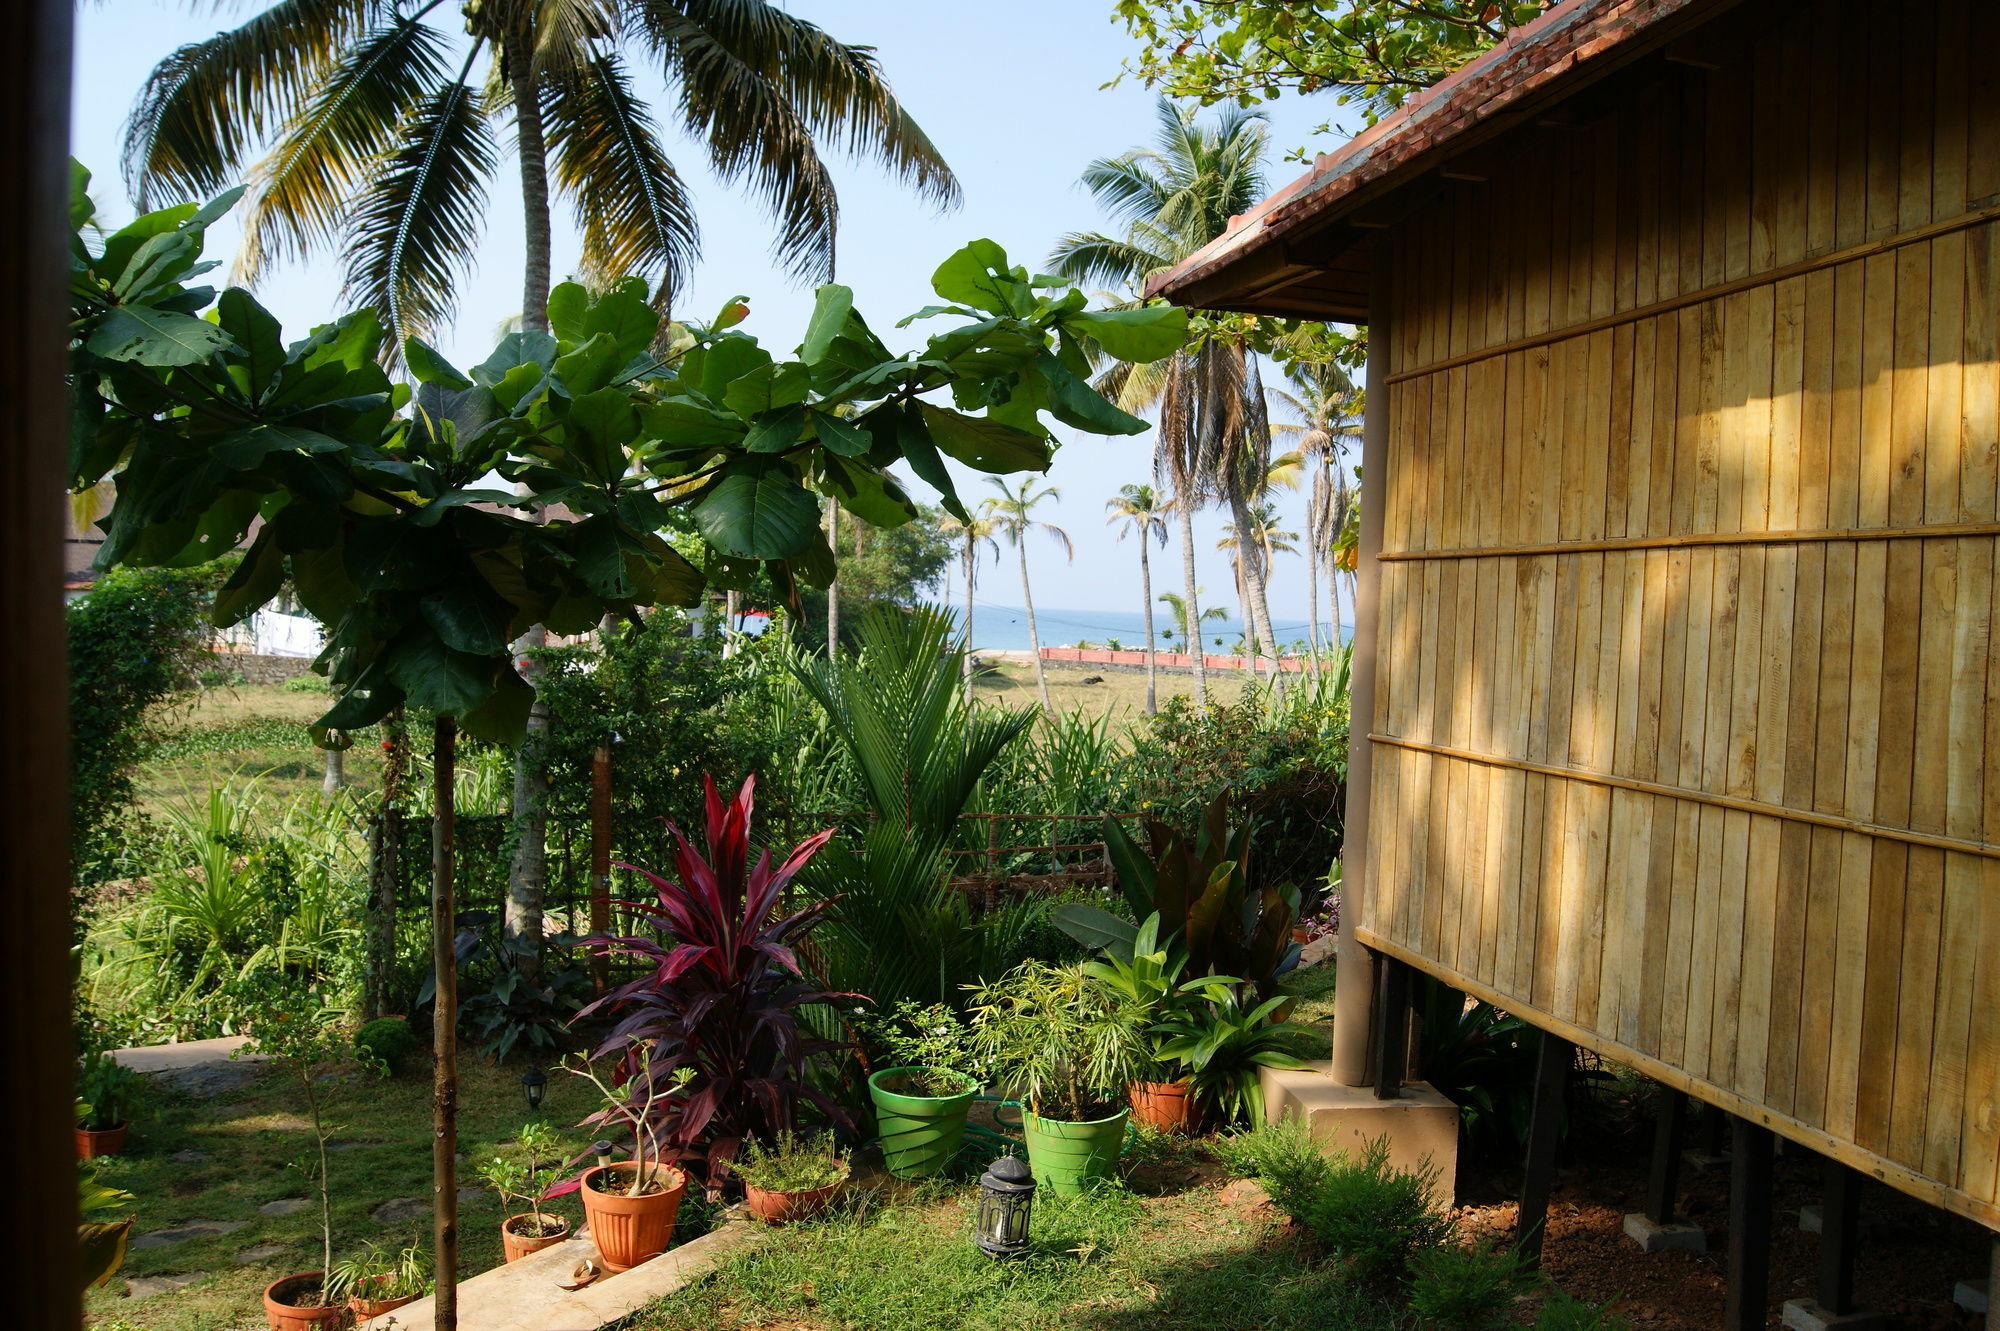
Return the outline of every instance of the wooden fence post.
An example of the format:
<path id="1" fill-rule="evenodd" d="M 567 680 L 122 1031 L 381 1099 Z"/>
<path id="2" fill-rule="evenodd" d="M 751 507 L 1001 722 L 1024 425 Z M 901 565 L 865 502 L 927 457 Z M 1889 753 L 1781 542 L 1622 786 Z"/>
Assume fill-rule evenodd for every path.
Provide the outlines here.
<path id="1" fill-rule="evenodd" d="M 610 863 L 612 832 L 612 770 L 609 744 L 599 744 L 594 750 L 592 764 L 591 833 L 590 869 L 591 891 L 589 906 L 590 932 L 595 935 L 608 934 L 610 926 Z M 600 995 L 607 990 L 609 978 L 608 957 L 594 950 L 589 963 L 595 991 Z"/>
<path id="2" fill-rule="evenodd" d="M 454 1331 L 457 1326 L 456 1282 L 457 1260 L 456 1112 L 457 1108 L 456 1033 L 457 992 L 455 962 L 455 718 L 448 715 L 438 717 L 433 737 L 434 813 L 432 836 L 433 965 L 435 974 L 433 1128 L 435 1307 L 435 1331 Z"/>

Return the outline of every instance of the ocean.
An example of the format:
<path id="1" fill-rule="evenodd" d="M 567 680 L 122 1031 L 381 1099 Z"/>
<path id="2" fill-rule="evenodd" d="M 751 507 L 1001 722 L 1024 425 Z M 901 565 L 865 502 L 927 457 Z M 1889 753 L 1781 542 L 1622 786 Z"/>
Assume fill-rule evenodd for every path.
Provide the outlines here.
<path id="1" fill-rule="evenodd" d="M 1113 638 L 1128 650 L 1144 649 L 1144 618 L 1139 610 L 1038 607 L 1035 619 L 1043 647 L 1075 646 L 1084 642 L 1103 647 Z M 1025 611 L 1016 607 L 975 602 L 972 639 L 977 650 L 1027 650 L 1030 645 Z M 1209 650 L 1225 649 L 1243 635 L 1239 616 L 1225 605 L 1229 618 L 1207 621 L 1202 634 Z M 1273 630 L 1281 643 L 1304 642 L 1308 636 L 1307 620 L 1274 617 Z M 1155 616 L 1155 633 L 1173 626 L 1172 611 L 1162 605 Z M 947 605 L 956 617 L 963 615 L 961 602 Z M 1162 639 L 1156 645 L 1166 651 L 1173 645 Z"/>

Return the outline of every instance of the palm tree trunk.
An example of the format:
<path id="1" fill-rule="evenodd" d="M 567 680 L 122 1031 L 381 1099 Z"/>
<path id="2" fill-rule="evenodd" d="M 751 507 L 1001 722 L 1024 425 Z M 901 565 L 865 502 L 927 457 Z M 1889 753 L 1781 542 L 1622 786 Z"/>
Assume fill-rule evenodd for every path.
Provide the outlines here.
<path id="1" fill-rule="evenodd" d="M 838 502 L 829 497 L 826 522 L 829 547 L 834 553 L 837 574 L 827 587 L 827 654 L 830 661 L 838 655 L 840 606 L 837 569 L 838 549 Z"/>
<path id="2" fill-rule="evenodd" d="M 1335 651 L 1344 648 L 1345 640 L 1342 618 L 1341 571 L 1329 555 L 1327 561 L 1330 607 L 1332 618 L 1331 632 Z"/>
<path id="3" fill-rule="evenodd" d="M 1181 537 L 1186 623 L 1185 638 L 1191 652 L 1194 702 L 1198 707 L 1206 704 L 1205 677 L 1205 654 L 1200 640 L 1201 620 L 1197 589 L 1191 494 L 1183 493 L 1177 511 Z"/>
<path id="4" fill-rule="evenodd" d="M 965 703 L 970 706 L 973 700 L 973 682 L 974 670 L 973 647 L 974 586 L 976 563 L 976 547 L 973 535 L 968 531 L 964 556 L 965 607 L 964 638 L 965 651 L 962 662 L 962 677 Z"/>
<path id="5" fill-rule="evenodd" d="M 547 302 L 551 283 L 552 255 L 550 201 L 547 165 L 547 145 L 530 56 L 526 51 L 509 51 L 508 63 L 515 72 L 512 80 L 516 119 L 517 151 L 520 167 L 526 250 L 521 317 L 524 329 L 548 332 Z"/>
<path id="6" fill-rule="evenodd" d="M 1322 645 L 1318 595 L 1319 550 L 1315 538 L 1316 526 L 1310 514 L 1306 524 L 1307 549 L 1308 608 L 1309 612 L 1308 639 L 1312 668 L 1316 676 L 1320 673 Z"/>
<path id="7" fill-rule="evenodd" d="M 724 658 L 734 657 L 737 645 L 736 638 L 740 595 L 736 590 L 729 590 L 725 593 L 722 654 Z"/>
<path id="8" fill-rule="evenodd" d="M 1268 605 L 1258 543 L 1252 533 L 1247 499 L 1232 495 L 1230 502 L 1237 541 L 1239 576 L 1242 583 L 1247 618 L 1251 620 L 1260 648 L 1270 653 L 1269 682 L 1274 691 L 1282 696 L 1284 685 Z M 1257 659 L 1253 656 L 1252 669 L 1254 674 Z"/>
<path id="9" fill-rule="evenodd" d="M 432 911 L 435 992 L 433 1022 L 433 1258 L 435 1266 L 435 1327 L 440 1331 L 454 1331 L 458 1324 L 456 1290 L 458 1247 L 456 1162 L 458 1091 L 456 1034 L 457 1004 L 455 897 L 455 821 L 456 717 L 446 714 L 435 720 L 433 747 Z"/>
<path id="10" fill-rule="evenodd" d="M 1147 542 L 1151 534 L 1149 529 L 1142 527 L 1139 540 L 1139 551 L 1142 581 L 1142 597 L 1147 667 L 1145 715 L 1150 716 L 1156 715 L 1156 661 L 1154 639 L 1153 596 L 1151 590 L 1149 559 Z"/>
<path id="11" fill-rule="evenodd" d="M 325 763 L 322 792 L 325 797 L 332 798 L 344 784 L 344 763 L 345 749 L 330 748 L 324 751 Z"/>
<path id="12" fill-rule="evenodd" d="M 1031 644 L 1031 653 L 1035 669 L 1037 687 L 1044 714 L 1053 718 L 1053 709 L 1046 683 L 1045 669 L 1041 654 L 1025 549 L 1025 532 L 1016 542 L 1022 580 L 1024 603 Z"/>
<path id="13" fill-rule="evenodd" d="M 531 986 L 540 983 L 547 870 L 545 809 L 549 783 L 542 762 L 552 718 L 537 688 L 515 763 L 512 808 L 514 847 L 510 862 L 504 932 L 518 961 L 521 975 Z M 507 52 L 514 97 L 526 249 L 521 317 L 524 330 L 548 332 L 547 302 L 551 280 L 552 250 L 546 141 L 530 53 L 518 50 Z M 536 624 L 513 647 L 518 660 L 529 649 L 546 645 L 546 629 Z M 532 665 L 522 672 L 532 688 L 537 683 Z"/>

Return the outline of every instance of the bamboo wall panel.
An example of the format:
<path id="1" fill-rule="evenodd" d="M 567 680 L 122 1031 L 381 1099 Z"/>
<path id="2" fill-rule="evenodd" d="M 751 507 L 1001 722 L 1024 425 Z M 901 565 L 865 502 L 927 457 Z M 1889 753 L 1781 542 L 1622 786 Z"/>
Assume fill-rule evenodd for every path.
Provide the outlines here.
<path id="1" fill-rule="evenodd" d="M 2000 530 L 2000 81 L 1976 52 L 2000 46 L 2000 7 L 1941 0 L 1904 6 L 1889 26 L 1862 10 L 1767 25 L 1724 69 L 1637 66 L 1597 120 L 1520 132 L 1490 157 L 1487 181 L 1449 181 L 1398 229 L 1389 329 L 1390 464 L 1379 493 L 1384 513 L 1369 898 L 1360 925 L 1366 940 L 1960 1212 L 2000 1228 L 2000 676 L 1994 661 Z"/>

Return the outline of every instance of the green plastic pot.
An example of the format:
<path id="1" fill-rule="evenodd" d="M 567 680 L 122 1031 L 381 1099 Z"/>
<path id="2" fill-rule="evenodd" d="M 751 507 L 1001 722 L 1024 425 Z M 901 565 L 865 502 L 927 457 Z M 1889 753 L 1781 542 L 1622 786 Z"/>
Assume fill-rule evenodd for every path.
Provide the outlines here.
<path id="1" fill-rule="evenodd" d="M 1130 1111 L 1128 1107 L 1109 1117 L 1085 1123 L 1042 1118 L 1024 1110 L 1021 1116 L 1029 1163 L 1037 1183 L 1059 1195 L 1070 1196 L 1086 1190 L 1093 1183 L 1111 1177 L 1123 1148 Z"/>
<path id="2" fill-rule="evenodd" d="M 963 1140 L 968 1111 L 977 1088 L 947 1097 L 929 1097 L 906 1094 L 884 1089 L 883 1083 L 898 1076 L 926 1071 L 918 1067 L 887 1068 L 870 1075 L 868 1086 L 876 1112 L 880 1143 L 887 1169 L 898 1178 L 911 1179 L 929 1177 L 945 1169 L 957 1155 Z"/>

